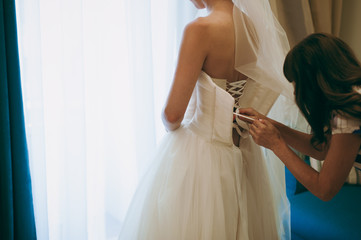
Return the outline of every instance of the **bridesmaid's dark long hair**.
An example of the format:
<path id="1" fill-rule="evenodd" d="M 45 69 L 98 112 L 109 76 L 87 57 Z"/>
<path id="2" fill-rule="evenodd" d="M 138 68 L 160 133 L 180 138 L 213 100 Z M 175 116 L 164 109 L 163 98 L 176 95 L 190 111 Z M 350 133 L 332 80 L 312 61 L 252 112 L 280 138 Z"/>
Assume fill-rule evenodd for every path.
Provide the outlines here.
<path id="1" fill-rule="evenodd" d="M 361 95 L 356 92 L 354 87 L 361 87 L 361 67 L 351 48 L 342 40 L 332 35 L 321 33 L 315 33 L 307 37 L 298 44 L 290 51 L 286 57 L 283 70 L 285 76 L 289 82 L 294 83 L 296 103 L 311 127 L 313 135 L 311 141 L 312 145 L 317 149 L 324 143 L 327 143 L 327 139 L 331 132 L 331 121 L 335 112 L 352 118 L 361 119 Z"/>

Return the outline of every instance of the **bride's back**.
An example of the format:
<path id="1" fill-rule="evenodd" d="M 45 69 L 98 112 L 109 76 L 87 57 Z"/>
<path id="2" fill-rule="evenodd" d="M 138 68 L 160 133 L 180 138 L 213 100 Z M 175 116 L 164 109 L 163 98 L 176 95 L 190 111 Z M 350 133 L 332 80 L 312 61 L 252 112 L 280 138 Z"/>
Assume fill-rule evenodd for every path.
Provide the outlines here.
<path id="1" fill-rule="evenodd" d="M 231 82 L 246 78 L 245 76 L 234 70 L 235 56 L 235 31 L 233 19 L 233 4 L 225 5 L 223 8 L 216 9 L 210 13 L 207 17 L 196 19 L 206 30 L 207 36 L 207 43 L 210 46 L 209 51 L 203 65 L 202 70 L 214 78 L 226 79 Z"/>

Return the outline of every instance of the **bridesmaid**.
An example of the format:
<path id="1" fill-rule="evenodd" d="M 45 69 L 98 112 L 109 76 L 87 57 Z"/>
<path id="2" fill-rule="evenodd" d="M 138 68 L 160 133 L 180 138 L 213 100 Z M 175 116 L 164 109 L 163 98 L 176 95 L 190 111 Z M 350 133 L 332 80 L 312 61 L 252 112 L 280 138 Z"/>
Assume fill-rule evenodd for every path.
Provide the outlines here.
<path id="1" fill-rule="evenodd" d="M 361 172 L 361 67 L 353 52 L 347 44 L 340 39 L 331 35 L 320 33 L 316 33 L 307 37 L 292 49 L 288 54 L 284 63 L 284 73 L 289 82 L 293 83 L 296 103 L 308 122 L 312 130 L 311 134 L 302 133 L 264 116 L 252 109 L 239 109 L 240 113 L 251 115 L 256 119 L 250 127 L 250 132 L 256 143 L 273 151 L 292 173 L 309 191 L 322 200 L 327 201 L 332 199 L 342 187 L 353 165 Z M 324 160 L 323 166 L 320 172 L 316 171 L 297 156 L 290 147 L 318 160 Z"/>

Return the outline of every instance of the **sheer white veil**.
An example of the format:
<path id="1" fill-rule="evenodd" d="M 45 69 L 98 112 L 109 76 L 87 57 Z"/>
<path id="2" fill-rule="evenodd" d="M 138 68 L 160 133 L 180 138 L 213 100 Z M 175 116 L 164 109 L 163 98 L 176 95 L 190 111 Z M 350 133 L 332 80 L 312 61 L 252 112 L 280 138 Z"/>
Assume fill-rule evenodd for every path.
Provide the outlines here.
<path id="1" fill-rule="evenodd" d="M 284 107 L 295 110 L 294 106 L 293 85 L 286 80 L 283 74 L 283 65 L 285 57 L 289 49 L 289 43 L 285 32 L 274 15 L 269 4 L 268 0 L 233 0 L 234 6 L 233 15 L 235 27 L 236 54 L 235 63 L 235 69 L 257 82 L 260 89 L 259 91 L 262 95 L 264 91 L 284 95 L 279 98 L 278 103 L 277 112 Z M 270 151 L 265 149 L 266 164 L 269 175 L 274 204 L 277 211 L 277 216 L 278 234 L 281 239 L 290 239 L 290 208 L 286 193 L 284 164 Z M 253 181 L 257 181 L 256 176 Z M 280 100 L 284 102 L 279 104 Z M 298 118 L 295 116 L 290 118 Z M 262 103 L 257 104 L 262 106 Z"/>
<path id="2" fill-rule="evenodd" d="M 286 55 L 289 50 L 289 43 L 285 32 L 274 15 L 269 4 L 268 0 L 232 0 L 235 6 L 233 15 L 236 33 L 236 48 L 235 69 L 264 86 L 274 91 L 287 97 L 293 98 L 293 86 L 285 78 L 283 74 L 283 62 Z"/>

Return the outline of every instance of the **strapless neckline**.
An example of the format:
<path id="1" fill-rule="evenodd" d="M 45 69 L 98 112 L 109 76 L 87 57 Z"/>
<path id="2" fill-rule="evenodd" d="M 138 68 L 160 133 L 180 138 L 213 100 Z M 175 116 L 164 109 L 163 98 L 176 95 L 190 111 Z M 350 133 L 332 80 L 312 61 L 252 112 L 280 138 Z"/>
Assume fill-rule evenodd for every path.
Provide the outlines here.
<path id="1" fill-rule="evenodd" d="M 214 81 L 212 82 L 225 82 L 229 84 L 232 84 L 241 82 L 246 81 L 251 79 L 249 78 L 243 79 L 235 81 L 230 82 L 230 81 L 227 80 L 229 79 L 221 78 L 216 78 L 209 75 L 209 74 L 202 70 L 202 73 L 206 75 Z"/>

